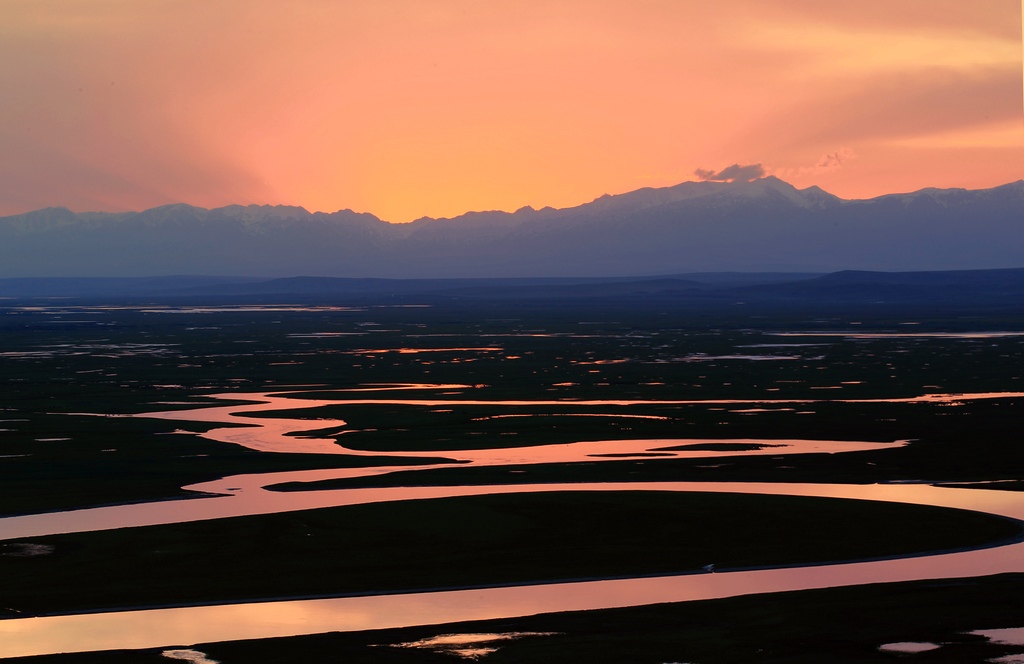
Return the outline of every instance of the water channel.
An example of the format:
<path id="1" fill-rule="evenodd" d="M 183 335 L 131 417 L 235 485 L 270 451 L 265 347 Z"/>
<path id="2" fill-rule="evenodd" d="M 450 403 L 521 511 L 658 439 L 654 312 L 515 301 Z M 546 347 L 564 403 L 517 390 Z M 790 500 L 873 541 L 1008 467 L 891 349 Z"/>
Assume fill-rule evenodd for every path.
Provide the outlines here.
<path id="1" fill-rule="evenodd" d="M 181 646 L 205 642 L 388 628 L 529 615 L 538 613 L 620 607 L 859 584 L 975 576 L 1024 571 L 1024 542 L 989 548 L 887 560 L 667 576 L 393 594 L 141 610 L 0 620 L 0 658 L 67 652 Z M 967 509 L 1024 520 L 1024 495 L 1019 492 L 940 487 L 926 484 L 845 485 L 713 482 L 592 483 L 438 487 L 422 486 L 279 492 L 264 488 L 281 482 L 310 481 L 450 466 L 453 462 L 500 466 L 613 459 L 650 454 L 701 457 L 759 454 L 838 453 L 905 444 L 849 441 L 660 439 L 656 440 L 594 441 L 542 446 L 414 453 L 416 457 L 434 457 L 439 462 L 423 466 L 402 465 L 235 476 L 189 487 L 210 497 L 42 514 L 0 519 L 0 540 L 78 532 L 367 503 L 488 494 L 560 491 L 690 491 L 832 497 L 911 503 Z M 144 417 L 247 425 L 211 429 L 204 436 L 265 451 L 311 451 L 372 454 L 339 446 L 334 438 L 294 435 L 306 431 L 344 430 L 344 421 L 252 417 L 257 413 L 368 401 L 362 400 L 309 400 L 277 394 L 225 394 L 216 397 L 252 403 L 145 414 Z M 959 401 L 1007 396 L 1003 392 L 972 395 L 925 395 L 918 399 Z M 388 399 L 381 402 L 426 405 L 451 401 Z M 622 405 L 620 401 L 569 402 L 557 405 Z M 694 449 L 714 442 L 720 449 Z"/>

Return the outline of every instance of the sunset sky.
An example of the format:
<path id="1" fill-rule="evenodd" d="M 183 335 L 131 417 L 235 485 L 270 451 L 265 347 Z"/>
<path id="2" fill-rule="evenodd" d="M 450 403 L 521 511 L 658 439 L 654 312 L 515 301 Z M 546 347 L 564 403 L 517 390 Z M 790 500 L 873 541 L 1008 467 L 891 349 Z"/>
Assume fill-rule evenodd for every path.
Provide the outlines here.
<path id="1" fill-rule="evenodd" d="M 801 188 L 814 184 L 845 198 L 861 198 L 928 187 L 989 187 L 1024 178 L 1024 116 L 1020 1 L 1016 0 L 659 0 L 351 0 L 0 0 L 0 215 L 60 205 L 76 210 L 136 210 L 177 202 L 209 207 L 238 203 L 292 204 L 326 212 L 349 207 L 398 222 L 478 210 L 577 205 L 597 196 L 709 177 L 734 164 L 756 166 Z"/>

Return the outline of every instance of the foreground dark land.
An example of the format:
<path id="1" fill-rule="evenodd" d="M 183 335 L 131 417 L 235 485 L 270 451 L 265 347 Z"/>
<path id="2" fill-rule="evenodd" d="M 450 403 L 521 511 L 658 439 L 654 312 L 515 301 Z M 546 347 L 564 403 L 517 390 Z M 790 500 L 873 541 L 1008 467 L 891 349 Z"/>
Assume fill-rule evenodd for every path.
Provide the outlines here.
<path id="1" fill-rule="evenodd" d="M 756 495 L 638 492 L 573 492 L 469 497 L 356 506 L 172 525 L 31 538 L 33 544 L 53 547 L 50 556 L 0 557 L 0 575 L 5 581 L 0 600 L 8 617 L 107 609 L 227 602 L 275 597 L 328 596 L 656 574 L 703 573 L 701 567 L 713 562 L 719 570 L 884 557 L 950 548 L 980 546 L 1022 535 L 1017 522 L 959 510 L 877 502 Z"/>
<path id="2" fill-rule="evenodd" d="M 415 451 L 636 438 L 737 438 L 913 441 L 905 447 L 847 454 L 735 457 L 707 460 L 636 458 L 518 468 L 452 468 L 401 473 L 320 486 L 677 480 L 866 483 L 887 481 L 1000 482 L 997 488 L 1019 488 L 1024 462 L 1019 430 L 1024 400 L 1014 397 L 921 404 L 890 401 L 927 394 L 1024 391 L 1023 336 L 962 334 L 1024 331 L 1024 314 L 1016 309 L 799 308 L 679 307 L 665 301 L 503 301 L 421 298 L 387 303 L 353 300 L 211 306 L 207 303 L 12 303 L 1 319 L 0 379 L 5 394 L 0 436 L 0 510 L 7 515 L 187 496 L 181 486 L 226 475 L 296 469 L 374 465 L 375 457 L 261 453 L 199 437 L 210 425 L 118 416 L 210 403 L 207 393 L 293 391 L 309 395 L 370 384 L 421 383 L 462 385 L 426 393 L 440 399 L 557 399 L 738 400 L 737 404 L 572 406 L 572 418 L 562 406 L 455 406 L 443 408 L 364 404 L 271 415 L 345 419 L 351 431 L 338 438 L 348 447 L 378 452 L 407 451 L 409 466 L 419 465 Z M 255 517 L 212 523 L 32 539 L 57 546 L 50 557 L 0 557 L 5 582 L 0 602 L 10 615 L 100 608 L 697 570 L 703 563 L 749 566 L 860 558 L 971 545 L 1015 535 L 1013 524 L 945 510 L 815 499 L 753 500 L 750 496 L 583 496 L 571 495 L 446 500 Z M 889 661 L 878 645 L 902 640 L 957 640 L 957 645 L 912 656 L 917 662 L 977 661 L 1007 653 L 960 631 L 1024 625 L 1019 576 L 852 588 L 509 620 L 496 624 L 218 644 L 198 648 L 219 661 L 451 661 L 451 654 L 368 646 L 457 631 L 541 631 L 561 634 L 505 643 L 485 661 Z M 164 661 L 156 651 L 52 656 L 35 661 Z M 251 585 L 253 571 L 297 559 L 309 566 L 280 574 L 269 585 Z M 341 556 L 341 542 L 355 531 L 364 547 Z M 111 583 L 128 559 L 145 572 Z"/>

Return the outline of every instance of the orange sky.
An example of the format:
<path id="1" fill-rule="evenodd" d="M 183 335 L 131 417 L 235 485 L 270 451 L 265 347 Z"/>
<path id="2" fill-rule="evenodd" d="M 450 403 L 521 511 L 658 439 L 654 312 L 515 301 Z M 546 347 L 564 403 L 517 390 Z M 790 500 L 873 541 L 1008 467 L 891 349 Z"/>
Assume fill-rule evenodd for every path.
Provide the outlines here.
<path id="1" fill-rule="evenodd" d="M 393 221 L 456 215 L 469 210 L 576 205 L 598 196 L 695 179 L 694 171 L 753 163 L 801 188 L 814 184 L 848 199 L 934 186 L 981 188 L 1024 178 L 1021 5 L 1017 0 L 734 0 L 561 0 L 498 2 L 469 0 L 5 0 L 0 17 L 0 215 L 62 204 L 75 210 L 135 210 L 175 202 L 211 207 L 233 203 L 286 203 L 326 212 L 348 207 Z"/>

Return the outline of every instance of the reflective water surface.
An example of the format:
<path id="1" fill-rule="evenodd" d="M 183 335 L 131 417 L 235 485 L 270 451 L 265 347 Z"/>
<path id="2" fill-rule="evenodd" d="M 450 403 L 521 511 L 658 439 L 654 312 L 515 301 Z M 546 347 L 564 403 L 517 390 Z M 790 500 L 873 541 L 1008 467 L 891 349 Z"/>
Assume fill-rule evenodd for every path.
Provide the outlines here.
<path id="1" fill-rule="evenodd" d="M 247 413 L 266 413 L 283 410 L 310 409 L 328 406 L 361 405 L 388 405 L 422 407 L 465 406 L 509 407 L 530 406 L 556 406 L 564 412 L 577 407 L 659 405 L 772 405 L 805 404 L 826 401 L 845 403 L 948 403 L 1001 398 L 1024 397 L 1024 392 L 986 392 L 976 393 L 928 394 L 909 397 L 874 399 L 719 399 L 703 400 L 577 399 L 499 400 L 453 398 L 409 399 L 346 398 L 334 399 L 306 399 L 295 393 L 233 393 L 206 395 L 210 398 L 253 402 L 249 404 L 146 413 L 135 416 L 180 421 L 193 421 L 229 424 L 234 426 L 209 431 L 200 435 L 212 440 L 237 444 L 255 450 L 269 452 L 293 452 L 356 455 L 380 455 L 346 447 L 332 437 L 318 438 L 314 435 L 294 435 L 302 432 L 331 430 L 334 436 L 348 432 L 346 421 L 335 419 L 302 419 L 246 417 Z M 564 461 L 581 459 L 538 458 L 535 454 L 548 454 L 538 447 L 532 447 L 530 455 L 517 463 Z M 402 389 L 419 389 L 418 384 L 403 384 Z M 463 385 L 439 385 L 432 387 L 468 388 Z M 415 456 L 437 456 L 432 453 L 417 452 Z M 369 386 L 365 391 L 377 389 Z M 385 386 L 379 389 L 395 389 Z M 848 449 L 832 451 L 853 451 Z M 450 457 L 449 453 L 440 456 Z"/>
<path id="2" fill-rule="evenodd" d="M 206 642 L 339 631 L 350 631 L 520 616 L 539 613 L 633 606 L 646 604 L 716 598 L 748 594 L 897 581 L 965 577 L 1024 571 L 1024 544 L 1018 543 L 1000 547 L 930 556 L 855 563 L 672 576 L 323 599 L 161 609 L 21 619 L 0 621 L 0 657 L 62 652 L 183 645 Z M 409 499 L 450 495 L 563 490 L 635 490 L 712 491 L 872 499 L 960 507 L 1024 519 L 1024 496 L 1014 492 L 944 488 L 918 484 L 886 485 L 819 485 L 739 483 L 624 483 L 482 487 L 408 487 L 388 499 Z M 382 498 L 390 489 L 359 489 L 354 492 L 379 491 Z"/>
<path id="3" fill-rule="evenodd" d="M 560 491 L 700 491 L 850 498 L 958 507 L 1024 520 L 1024 493 L 915 484 L 849 485 L 717 482 L 590 483 L 436 487 L 426 486 L 342 489 L 284 493 L 264 489 L 280 482 L 309 481 L 443 467 L 455 463 L 498 465 L 590 461 L 654 453 L 696 457 L 865 450 L 904 443 L 791 440 L 708 440 L 674 439 L 575 442 L 567 444 L 451 451 L 373 453 L 342 447 L 333 438 L 293 435 L 305 431 L 344 431 L 345 421 L 253 417 L 256 413 L 350 403 L 393 403 L 434 406 L 447 403 L 498 403 L 618 405 L 629 401 L 556 401 L 500 402 L 425 400 L 311 400 L 268 394 L 223 394 L 220 398 L 252 402 L 240 405 L 204 407 L 144 416 L 247 426 L 214 428 L 204 436 L 265 451 L 316 451 L 357 455 L 430 458 L 437 461 L 424 466 L 399 465 L 236 476 L 187 487 L 213 496 L 187 500 L 139 504 L 0 519 L 0 540 L 44 535 L 366 503 L 489 494 Z M 520 616 L 546 612 L 608 608 L 858 584 L 975 576 L 1024 571 L 1024 543 L 1016 543 L 984 549 L 888 560 L 667 576 L 286 601 L 277 601 L 0 620 L 0 657 L 121 648 L 174 647 L 205 642 L 395 627 Z M 712 443 L 719 449 L 695 449 L 688 446 Z M 957 399 L 994 397 L 980 395 L 955 395 Z"/>
<path id="4" fill-rule="evenodd" d="M 897 642 L 895 643 L 885 644 L 879 647 L 879 651 L 903 654 L 911 654 L 915 653 L 926 652 L 942 647 L 938 644 L 927 642 Z"/>
<path id="5" fill-rule="evenodd" d="M 533 636 L 547 636 L 552 634 L 547 632 L 507 632 L 503 633 L 480 633 L 446 634 L 411 642 L 391 644 L 387 647 L 424 649 L 440 653 L 444 653 L 468 659 L 475 659 L 494 652 L 498 649 L 495 644 L 505 641 Z"/>

